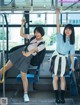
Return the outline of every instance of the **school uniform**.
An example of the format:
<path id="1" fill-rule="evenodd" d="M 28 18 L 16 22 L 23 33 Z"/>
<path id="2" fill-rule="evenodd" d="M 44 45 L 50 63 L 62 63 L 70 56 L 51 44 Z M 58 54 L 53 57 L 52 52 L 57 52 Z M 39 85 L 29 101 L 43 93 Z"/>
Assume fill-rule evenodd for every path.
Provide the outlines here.
<path id="1" fill-rule="evenodd" d="M 25 73 L 27 72 L 30 65 L 31 58 L 37 54 L 38 53 L 32 53 L 30 56 L 26 57 L 22 54 L 22 52 L 23 50 L 24 52 L 26 47 L 22 47 L 18 49 L 17 50 L 12 52 L 9 56 L 10 61 L 11 61 L 16 68 L 22 72 L 26 72 Z M 35 37 L 33 40 L 31 40 L 26 50 L 27 53 L 28 52 L 35 48 L 36 46 L 37 48 L 39 53 L 41 51 L 45 48 L 45 44 L 40 44 L 42 45 L 37 46 L 40 42 L 43 42 L 43 40 L 41 40 L 37 41 Z M 35 36 L 29 35 L 28 38 L 29 40 Z"/>
<path id="2" fill-rule="evenodd" d="M 64 43 L 63 39 L 63 35 L 60 33 L 58 33 L 57 36 L 57 42 L 56 51 L 54 51 L 51 59 L 50 72 L 55 75 L 60 75 L 61 77 L 64 76 L 65 72 L 65 71 L 68 67 L 68 63 L 67 58 L 70 51 L 70 55 L 74 55 L 75 53 L 75 48 L 74 44 L 72 44 L 74 45 L 70 44 L 70 38 L 67 38 L 66 36 L 66 42 Z"/>

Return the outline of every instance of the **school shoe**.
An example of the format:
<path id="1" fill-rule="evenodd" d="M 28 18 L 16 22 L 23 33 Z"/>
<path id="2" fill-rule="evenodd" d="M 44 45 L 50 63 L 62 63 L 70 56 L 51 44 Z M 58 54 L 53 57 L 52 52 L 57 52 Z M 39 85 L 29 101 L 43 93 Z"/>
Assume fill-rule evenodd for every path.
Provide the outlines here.
<path id="1" fill-rule="evenodd" d="M 65 103 L 65 99 L 62 99 L 61 98 L 60 103 L 64 104 Z"/>
<path id="2" fill-rule="evenodd" d="M 60 102 L 60 100 L 58 99 L 56 99 L 56 103 L 59 104 Z"/>
<path id="3" fill-rule="evenodd" d="M 54 90 L 56 100 L 55 101 L 57 104 L 60 103 L 59 96 L 59 91 L 58 90 Z"/>
<path id="4" fill-rule="evenodd" d="M 65 94 L 65 90 L 61 90 L 61 96 L 60 103 L 64 104 L 65 102 L 64 96 Z"/>
<path id="5" fill-rule="evenodd" d="M 30 101 L 29 98 L 28 94 L 24 94 L 24 102 L 29 102 Z"/>

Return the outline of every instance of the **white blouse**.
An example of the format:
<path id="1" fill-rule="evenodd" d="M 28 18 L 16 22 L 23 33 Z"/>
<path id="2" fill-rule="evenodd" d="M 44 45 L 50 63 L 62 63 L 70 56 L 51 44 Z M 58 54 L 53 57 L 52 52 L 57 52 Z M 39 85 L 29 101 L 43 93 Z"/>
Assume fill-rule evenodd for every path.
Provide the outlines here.
<path id="1" fill-rule="evenodd" d="M 37 47 L 39 53 L 41 51 L 45 48 L 45 43 L 38 46 L 37 45 L 41 42 L 45 42 L 42 40 L 38 40 L 37 42 L 36 38 L 32 40 L 28 46 L 27 50 L 28 48 L 28 51 L 30 51 L 35 48 Z M 28 39 L 30 40 L 33 36 L 32 35 L 28 35 Z M 37 53 L 36 52 L 31 55 L 36 55 Z"/>

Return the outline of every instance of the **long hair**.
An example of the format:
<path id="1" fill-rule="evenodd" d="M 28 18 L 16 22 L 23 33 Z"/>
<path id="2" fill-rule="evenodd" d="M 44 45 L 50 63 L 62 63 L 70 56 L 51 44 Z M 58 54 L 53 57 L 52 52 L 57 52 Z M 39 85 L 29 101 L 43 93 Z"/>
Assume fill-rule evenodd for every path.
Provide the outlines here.
<path id="1" fill-rule="evenodd" d="M 66 36 L 65 31 L 67 28 L 71 30 L 72 32 L 70 36 L 70 44 L 75 44 L 75 35 L 74 28 L 72 24 L 67 24 L 64 29 L 63 34 L 63 39 L 65 43 L 66 41 Z"/>

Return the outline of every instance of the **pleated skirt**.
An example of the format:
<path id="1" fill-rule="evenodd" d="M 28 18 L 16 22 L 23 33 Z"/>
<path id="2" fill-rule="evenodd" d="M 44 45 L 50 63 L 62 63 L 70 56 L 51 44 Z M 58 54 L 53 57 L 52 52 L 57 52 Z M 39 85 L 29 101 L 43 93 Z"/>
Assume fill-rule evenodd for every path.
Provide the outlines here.
<path id="1" fill-rule="evenodd" d="M 20 69 L 20 72 L 28 73 L 27 72 L 30 65 L 30 60 L 31 62 L 32 55 L 31 55 L 27 57 L 25 57 L 22 53 L 23 50 L 24 52 L 25 48 L 26 47 L 22 47 L 18 49 L 9 54 L 9 58 L 12 63 L 13 63 L 14 67 L 16 67 L 19 71 Z"/>

